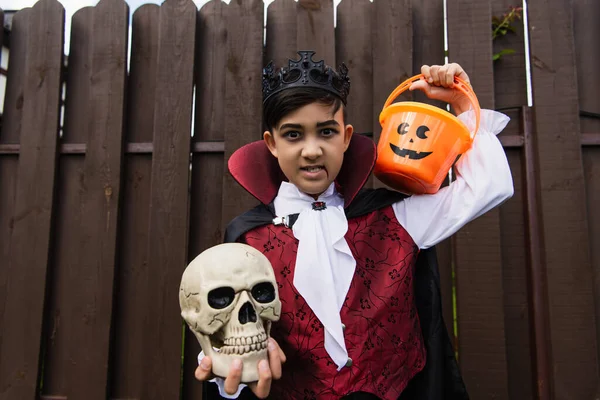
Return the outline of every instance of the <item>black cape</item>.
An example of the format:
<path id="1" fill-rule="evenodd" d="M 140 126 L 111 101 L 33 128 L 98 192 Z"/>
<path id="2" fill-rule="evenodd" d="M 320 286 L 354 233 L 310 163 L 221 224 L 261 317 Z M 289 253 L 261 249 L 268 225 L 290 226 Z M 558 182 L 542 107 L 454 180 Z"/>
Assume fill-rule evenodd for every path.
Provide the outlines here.
<path id="1" fill-rule="evenodd" d="M 441 305 L 440 277 L 435 247 L 419 251 L 416 263 L 415 274 L 415 299 L 427 354 L 426 364 L 423 370 L 413 378 L 397 400 L 469 400 L 468 395 L 458 367 L 453 348 L 443 319 Z M 359 217 L 404 199 L 405 195 L 384 189 L 362 189 L 345 210 L 348 219 Z M 273 205 L 262 204 L 235 218 L 228 226 L 225 235 L 225 242 L 235 242 L 245 233 L 255 228 L 272 223 L 275 216 Z M 204 399 L 222 399 L 215 384 L 204 384 Z M 375 395 L 358 391 L 342 398 L 346 400 L 372 400 L 379 399 Z M 257 399 L 248 389 L 244 389 L 238 399 L 245 400 Z M 289 220 L 295 221 L 294 215 Z"/>

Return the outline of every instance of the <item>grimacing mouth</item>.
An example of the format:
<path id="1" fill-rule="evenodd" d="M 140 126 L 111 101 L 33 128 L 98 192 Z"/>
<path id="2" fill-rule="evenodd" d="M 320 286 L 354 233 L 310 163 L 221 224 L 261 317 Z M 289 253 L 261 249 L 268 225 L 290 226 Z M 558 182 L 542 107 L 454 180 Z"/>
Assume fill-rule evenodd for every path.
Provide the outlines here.
<path id="1" fill-rule="evenodd" d="M 308 165 L 300 167 L 301 170 L 303 170 L 307 171 L 315 168 L 320 170 L 321 169 L 325 170 L 325 166 L 320 164 L 315 164 L 317 165 Z"/>
<path id="2" fill-rule="evenodd" d="M 424 158 L 433 153 L 431 152 L 418 152 L 414 150 L 406 149 L 402 149 L 395 145 L 391 143 L 390 142 L 390 146 L 393 152 L 397 155 L 401 157 L 407 157 L 407 155 L 409 159 L 415 160 L 419 160 Z"/>

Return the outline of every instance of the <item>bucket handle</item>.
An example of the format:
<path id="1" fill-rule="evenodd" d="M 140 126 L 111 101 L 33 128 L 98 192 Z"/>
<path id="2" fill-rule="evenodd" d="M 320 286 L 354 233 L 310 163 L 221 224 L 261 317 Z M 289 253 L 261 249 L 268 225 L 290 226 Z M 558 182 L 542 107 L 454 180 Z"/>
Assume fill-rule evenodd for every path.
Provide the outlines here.
<path id="1" fill-rule="evenodd" d="M 477 98 L 469 83 L 468 83 L 462 79 L 455 76 L 454 79 L 455 84 L 454 87 L 464 93 L 470 101 L 475 112 L 476 122 L 474 131 L 471 137 L 473 138 L 479 129 L 480 119 L 480 106 Z M 418 80 L 425 80 L 424 74 L 418 74 L 402 82 L 389 96 L 384 105 L 384 109 L 391 105 L 395 98 L 408 89 L 412 83 Z"/>

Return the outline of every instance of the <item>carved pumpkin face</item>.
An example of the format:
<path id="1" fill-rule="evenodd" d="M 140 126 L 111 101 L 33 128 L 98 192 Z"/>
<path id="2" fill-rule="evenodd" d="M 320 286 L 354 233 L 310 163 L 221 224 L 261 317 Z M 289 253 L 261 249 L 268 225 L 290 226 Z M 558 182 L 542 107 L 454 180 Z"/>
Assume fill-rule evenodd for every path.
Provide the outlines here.
<path id="1" fill-rule="evenodd" d="M 426 133 L 430 130 L 426 125 L 421 125 L 416 129 L 415 134 L 416 138 L 411 137 L 408 142 L 414 144 L 409 148 L 401 148 L 390 142 L 390 146 L 393 152 L 400 157 L 407 157 L 412 160 L 419 160 L 429 156 L 432 152 L 422 150 L 425 144 L 421 141 L 426 141 L 427 137 Z M 402 136 L 409 134 L 409 123 L 403 122 L 397 127 L 397 133 Z"/>

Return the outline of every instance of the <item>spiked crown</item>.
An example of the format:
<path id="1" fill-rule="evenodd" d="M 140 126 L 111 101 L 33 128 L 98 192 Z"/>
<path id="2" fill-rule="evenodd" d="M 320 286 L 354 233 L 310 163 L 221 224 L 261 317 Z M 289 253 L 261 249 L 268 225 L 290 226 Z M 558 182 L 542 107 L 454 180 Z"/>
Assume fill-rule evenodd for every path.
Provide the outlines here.
<path id="1" fill-rule="evenodd" d="M 272 61 L 263 69 L 263 104 L 274 94 L 287 89 L 297 87 L 308 87 L 324 89 L 339 97 L 345 105 L 350 89 L 350 80 L 348 76 L 348 69 L 345 64 L 341 64 L 337 72 L 332 68 L 324 64 L 324 60 L 318 61 L 313 61 L 314 51 L 297 51 L 301 59 L 297 60 L 289 59 L 287 67 L 282 67 L 276 70 Z"/>

